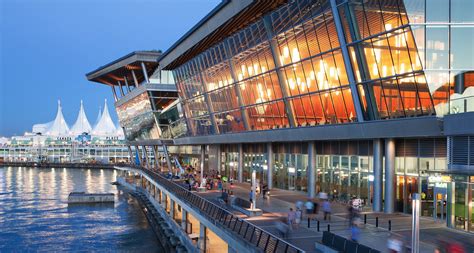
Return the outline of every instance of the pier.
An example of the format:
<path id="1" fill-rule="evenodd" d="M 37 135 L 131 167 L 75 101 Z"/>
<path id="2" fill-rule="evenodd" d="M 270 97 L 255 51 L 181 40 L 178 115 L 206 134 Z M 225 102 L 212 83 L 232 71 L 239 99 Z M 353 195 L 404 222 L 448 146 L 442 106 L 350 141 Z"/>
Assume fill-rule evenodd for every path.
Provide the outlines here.
<path id="1" fill-rule="evenodd" d="M 257 225 L 232 210 L 187 189 L 183 186 L 167 179 L 157 172 L 137 167 L 115 167 L 121 171 L 119 183 L 143 192 L 154 206 L 165 211 L 172 222 L 181 226 L 180 230 L 186 233 L 179 238 L 187 244 L 191 242 L 195 250 L 203 252 L 303 252 L 306 251 L 269 231 L 265 228 Z"/>

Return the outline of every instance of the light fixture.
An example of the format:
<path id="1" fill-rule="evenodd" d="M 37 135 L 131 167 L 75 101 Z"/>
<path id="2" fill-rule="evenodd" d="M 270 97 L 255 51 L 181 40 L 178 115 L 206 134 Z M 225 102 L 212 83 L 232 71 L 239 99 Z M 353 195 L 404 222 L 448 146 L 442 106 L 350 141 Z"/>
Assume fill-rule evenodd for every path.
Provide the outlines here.
<path id="1" fill-rule="evenodd" d="M 283 49 L 283 57 L 285 58 L 289 57 L 289 49 L 286 45 Z"/>
<path id="2" fill-rule="evenodd" d="M 292 53 L 292 58 L 293 62 L 296 62 L 300 60 L 300 55 L 298 50 L 295 46 L 295 48 L 293 48 Z"/>

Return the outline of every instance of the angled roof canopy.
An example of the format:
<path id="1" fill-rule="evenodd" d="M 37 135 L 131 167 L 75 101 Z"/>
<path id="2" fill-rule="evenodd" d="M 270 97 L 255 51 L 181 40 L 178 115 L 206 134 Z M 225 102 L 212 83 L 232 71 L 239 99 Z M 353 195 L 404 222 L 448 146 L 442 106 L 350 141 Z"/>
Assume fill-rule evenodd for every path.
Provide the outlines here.
<path id="1" fill-rule="evenodd" d="M 161 51 L 135 51 L 114 61 L 102 66 L 95 70 L 86 74 L 87 80 L 95 82 L 110 85 L 118 86 L 118 81 L 125 85 L 124 77 L 127 78 L 129 85 L 134 86 L 134 79 L 132 73 L 133 70 L 137 79 L 138 83 L 142 83 L 145 80 L 141 65 L 142 61 L 145 65 L 148 76 L 152 75 L 158 65 L 157 59 L 161 55 Z"/>
<path id="2" fill-rule="evenodd" d="M 286 0 L 224 0 L 181 38 L 159 57 L 160 67 L 166 70 L 171 70 L 184 63 L 215 44 L 256 20 L 265 14 L 286 2 Z"/>

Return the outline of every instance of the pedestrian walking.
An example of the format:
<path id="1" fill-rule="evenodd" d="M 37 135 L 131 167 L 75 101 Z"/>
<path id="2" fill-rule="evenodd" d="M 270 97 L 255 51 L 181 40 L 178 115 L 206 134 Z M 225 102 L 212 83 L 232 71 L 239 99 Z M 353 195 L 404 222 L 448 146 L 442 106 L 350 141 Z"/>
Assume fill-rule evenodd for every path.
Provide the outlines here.
<path id="1" fill-rule="evenodd" d="M 309 199 L 305 202 L 304 206 L 305 204 L 306 211 L 306 215 L 309 216 L 307 217 L 311 219 L 313 218 L 314 206 L 313 202 Z"/>
<path id="2" fill-rule="evenodd" d="M 295 213 L 295 224 L 296 228 L 299 228 L 300 225 L 302 220 L 302 210 L 299 208 L 298 207 Z"/>
<path id="3" fill-rule="evenodd" d="M 388 238 L 387 243 L 387 247 L 390 253 L 398 253 L 402 252 L 403 248 L 403 243 L 400 239 L 393 235 L 392 235 Z"/>
<path id="4" fill-rule="evenodd" d="M 325 199 L 322 205 L 322 210 L 324 214 L 324 220 L 329 220 L 330 222 L 331 218 L 331 206 L 330 202 L 326 199 Z"/>
<path id="5" fill-rule="evenodd" d="M 287 215 L 287 219 L 290 230 L 294 229 L 293 228 L 294 222 L 295 224 L 296 215 L 295 210 L 294 212 L 293 208 L 290 208 L 288 213 Z"/>
<path id="6" fill-rule="evenodd" d="M 351 240 L 358 243 L 360 238 L 360 220 L 359 218 L 355 218 L 352 223 L 350 228 L 351 232 Z"/>
<path id="7" fill-rule="evenodd" d="M 253 200 L 255 196 L 254 192 L 252 189 L 249 194 L 249 199 L 251 208 L 253 208 Z"/>

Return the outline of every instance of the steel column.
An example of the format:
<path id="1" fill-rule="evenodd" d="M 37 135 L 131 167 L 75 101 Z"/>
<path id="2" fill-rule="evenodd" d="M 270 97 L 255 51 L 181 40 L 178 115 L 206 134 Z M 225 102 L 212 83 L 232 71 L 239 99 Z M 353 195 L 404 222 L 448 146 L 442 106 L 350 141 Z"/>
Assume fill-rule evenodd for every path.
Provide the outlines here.
<path id="1" fill-rule="evenodd" d="M 201 178 L 201 182 L 204 177 L 204 173 L 205 159 L 205 153 L 206 145 L 201 145 L 200 154 L 200 162 Z"/>
<path id="2" fill-rule="evenodd" d="M 139 146 L 135 146 L 136 152 L 138 156 L 139 160 L 140 166 L 143 166 L 142 155 L 140 152 Z"/>
<path id="3" fill-rule="evenodd" d="M 134 81 L 135 87 L 138 87 L 139 85 L 138 80 L 134 71 L 135 70 L 131 70 L 132 76 Z"/>
<path id="4" fill-rule="evenodd" d="M 118 84 L 120 88 L 120 93 L 122 97 L 125 95 L 122 85 L 120 81 L 117 81 Z"/>
<path id="5" fill-rule="evenodd" d="M 240 144 L 238 144 L 238 169 L 237 174 L 238 182 L 241 183 L 243 182 L 243 150 L 243 146 L 240 142 Z"/>
<path id="6" fill-rule="evenodd" d="M 352 99 L 353 99 L 354 107 L 356 111 L 358 122 L 363 122 L 364 120 L 363 113 L 356 84 L 356 81 L 346 42 L 344 34 L 344 30 L 341 21 L 338 10 L 337 9 L 337 5 L 335 0 L 330 0 L 332 10 L 333 18 L 336 28 L 338 38 L 341 49 L 345 67 L 347 74 L 351 91 Z"/>
<path id="7" fill-rule="evenodd" d="M 181 215 L 182 213 L 181 221 L 182 219 L 181 224 L 181 228 L 187 233 L 188 233 L 187 230 L 187 225 L 188 217 L 187 212 L 181 205 Z"/>
<path id="8" fill-rule="evenodd" d="M 141 66 L 143 73 L 145 81 L 145 83 L 149 83 L 149 79 L 145 64 L 144 62 L 141 62 Z"/>
<path id="9" fill-rule="evenodd" d="M 383 176 L 383 158 L 382 151 L 383 153 L 382 140 L 380 139 L 373 139 L 373 169 L 374 173 L 373 190 L 373 211 L 377 212 L 381 212 L 382 208 Z"/>
<path id="10" fill-rule="evenodd" d="M 153 151 L 154 158 L 155 164 L 156 169 L 158 170 L 160 169 L 159 166 L 159 156 L 157 148 L 158 150 L 158 146 L 153 145 L 152 147 Z"/>
<path id="11" fill-rule="evenodd" d="M 222 168 L 221 150 L 221 145 L 219 144 L 218 143 L 216 148 L 217 150 L 216 154 L 217 152 L 217 158 L 216 156 L 217 162 L 217 170 L 219 174 L 221 174 Z"/>
<path id="12" fill-rule="evenodd" d="M 316 142 L 312 141 L 308 143 L 308 168 L 307 172 L 308 178 L 308 197 L 313 198 L 317 197 L 316 196 L 316 167 L 315 169 L 316 161 L 315 143 Z"/>
<path id="13" fill-rule="evenodd" d="M 149 168 L 149 164 L 148 153 L 146 147 L 147 146 L 142 146 L 142 151 L 144 155 L 145 161 L 145 167 L 148 168 Z"/>
<path id="14" fill-rule="evenodd" d="M 128 150 L 129 154 L 130 162 L 128 163 L 133 164 L 134 163 L 133 160 L 133 155 L 132 151 L 131 146 L 127 145 Z"/>
<path id="15" fill-rule="evenodd" d="M 129 92 L 131 92 L 131 89 L 126 76 L 122 77 L 124 78 L 124 82 L 126 85 L 128 93 Z"/>
<path id="16" fill-rule="evenodd" d="M 273 187 L 273 147 L 271 142 L 267 143 L 267 183 L 268 189 L 272 189 Z"/>
<path id="17" fill-rule="evenodd" d="M 395 139 L 385 139 L 385 190 L 384 213 L 393 213 L 395 210 L 395 192 L 396 186 L 395 163 Z"/>
<path id="18" fill-rule="evenodd" d="M 109 86 L 112 88 L 113 95 L 114 97 L 114 101 L 117 102 L 118 100 L 117 94 L 115 89 L 113 85 Z"/>
<path id="19" fill-rule="evenodd" d="M 226 53 L 228 60 L 231 76 L 231 77 L 234 81 L 234 87 L 237 97 L 240 110 L 244 125 L 244 126 L 246 130 L 250 130 L 249 123 L 249 117 L 247 112 L 244 108 L 244 102 L 243 102 L 241 90 L 238 84 L 238 79 L 236 75 L 235 67 L 231 57 L 230 49 L 228 43 L 224 43 L 225 45 Z"/>
<path id="20" fill-rule="evenodd" d="M 171 162 L 167 148 L 167 147 L 164 143 L 162 146 L 163 150 L 163 154 L 164 153 L 168 168 L 169 172 L 172 172 L 172 167 Z"/>
<path id="21" fill-rule="evenodd" d="M 290 92 L 288 91 L 288 87 L 285 75 L 281 69 L 281 64 L 278 58 L 279 54 L 278 51 L 278 47 L 277 43 L 276 38 L 273 38 L 274 34 L 271 22 L 270 16 L 267 15 L 263 18 L 265 30 L 267 34 L 270 47 L 277 74 L 279 85 L 282 93 L 284 105 L 285 105 L 285 109 L 288 119 L 290 127 L 296 127 L 297 124 L 293 105 L 288 99 Z"/>
<path id="22" fill-rule="evenodd" d="M 200 252 L 207 252 L 207 229 L 203 223 L 200 223 L 200 226 L 199 245 Z"/>

